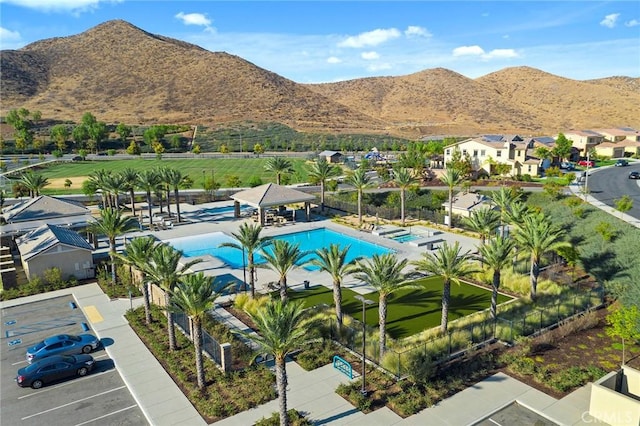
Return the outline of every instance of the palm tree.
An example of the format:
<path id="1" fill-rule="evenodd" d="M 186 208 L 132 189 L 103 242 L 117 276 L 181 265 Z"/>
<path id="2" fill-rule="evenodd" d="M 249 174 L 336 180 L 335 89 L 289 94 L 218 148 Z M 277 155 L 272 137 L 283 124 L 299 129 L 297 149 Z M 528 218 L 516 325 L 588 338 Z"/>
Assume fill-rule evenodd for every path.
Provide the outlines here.
<path id="1" fill-rule="evenodd" d="M 347 179 L 347 183 L 355 187 L 357 191 L 358 202 L 358 224 L 362 226 L 362 203 L 363 191 L 369 186 L 370 178 L 366 173 L 365 169 L 361 167 L 352 172 L 348 174 Z"/>
<path id="2" fill-rule="evenodd" d="M 408 262 L 408 259 L 399 259 L 393 252 L 380 255 L 376 254 L 370 259 L 357 262 L 354 277 L 358 280 L 368 284 L 377 290 L 379 295 L 379 330 L 380 338 L 379 342 L 380 360 L 383 356 L 386 348 L 386 332 L 387 300 L 389 295 L 403 288 L 412 286 L 412 283 L 403 271 Z"/>
<path id="3" fill-rule="evenodd" d="M 153 224 L 152 205 L 152 201 L 151 194 L 157 190 L 161 183 L 160 178 L 158 174 L 155 170 L 145 170 L 140 173 L 139 178 L 138 184 L 139 188 L 146 192 L 146 199 L 148 207 L 148 213 L 151 225 Z"/>
<path id="4" fill-rule="evenodd" d="M 124 254 L 117 253 L 116 257 L 131 267 L 135 267 L 142 275 L 140 286 L 142 290 L 143 296 L 145 315 L 145 320 L 146 324 L 151 324 L 151 315 L 149 289 L 145 272 L 150 261 L 152 252 L 157 241 L 153 236 L 148 236 L 144 237 L 136 237 L 129 242 L 125 248 Z"/>
<path id="5" fill-rule="evenodd" d="M 139 173 L 135 169 L 131 168 L 126 168 L 120 172 L 120 174 L 124 183 L 124 186 L 129 194 L 129 199 L 130 197 L 132 215 L 135 216 L 136 215 L 135 208 L 135 190 L 138 184 L 139 177 Z"/>
<path id="6" fill-rule="evenodd" d="M 271 241 L 271 237 L 260 237 L 260 234 L 263 228 L 260 224 L 252 224 L 245 222 L 240 225 L 239 232 L 230 234 L 239 242 L 237 243 L 229 242 L 221 244 L 220 247 L 229 247 L 241 250 L 243 251 L 243 263 L 244 261 L 244 253 L 247 252 L 247 266 L 250 276 L 251 297 L 255 299 L 255 270 L 256 266 L 254 262 L 255 253 L 260 250 Z"/>
<path id="7" fill-rule="evenodd" d="M 109 202 L 109 206 L 118 210 L 119 206 L 119 194 L 127 191 L 127 184 L 121 174 L 116 174 L 110 173 L 105 177 L 104 184 L 104 188 L 107 190 Z"/>
<path id="8" fill-rule="evenodd" d="M 450 167 L 446 169 L 445 174 L 440 177 L 441 182 L 448 186 L 449 203 L 448 212 L 449 222 L 447 227 L 452 228 L 453 224 L 453 220 L 452 216 L 453 212 L 453 190 L 455 186 L 459 185 L 462 181 L 462 176 L 460 172 L 454 168 Z"/>
<path id="9" fill-rule="evenodd" d="M 535 301 L 537 297 L 537 283 L 540 271 L 540 264 L 543 254 L 553 251 L 570 244 L 562 240 L 564 232 L 559 228 L 553 225 L 550 219 L 542 213 L 536 214 L 532 213 L 525 216 L 522 223 L 515 233 L 514 237 L 518 245 L 526 252 L 530 254 L 531 267 L 530 268 L 530 282 L 531 286 L 530 293 L 531 300 Z"/>
<path id="10" fill-rule="evenodd" d="M 411 170 L 404 168 L 400 168 L 394 171 L 394 177 L 393 181 L 400 190 L 401 208 L 401 223 L 403 227 L 405 224 L 405 212 L 406 194 L 406 190 L 416 183 L 416 180 L 412 174 Z"/>
<path id="11" fill-rule="evenodd" d="M 342 326 L 343 322 L 342 303 L 341 285 L 344 277 L 349 274 L 355 271 L 355 261 L 347 262 L 346 260 L 350 245 L 341 249 L 338 244 L 331 244 L 329 248 L 323 247 L 315 251 L 316 257 L 311 260 L 310 264 L 316 266 L 321 270 L 330 274 L 333 281 L 333 295 L 336 312 L 336 317 L 339 325 Z"/>
<path id="12" fill-rule="evenodd" d="M 40 174 L 35 173 L 32 171 L 28 171 L 23 173 L 20 177 L 19 182 L 26 187 L 29 191 L 30 198 L 34 198 L 40 195 L 40 190 L 50 184 L 47 178 Z"/>
<path id="13" fill-rule="evenodd" d="M 287 159 L 283 157 L 272 157 L 268 159 L 265 165 L 265 170 L 272 172 L 276 174 L 276 184 L 280 186 L 281 180 L 281 176 L 286 173 L 290 173 L 293 172 L 293 168 L 291 162 Z"/>
<path id="14" fill-rule="evenodd" d="M 481 255 L 482 262 L 487 265 L 487 267 L 493 271 L 492 284 L 492 295 L 490 313 L 491 311 L 491 318 L 495 320 L 497 317 L 497 303 L 498 291 L 501 281 L 501 270 L 507 266 L 510 260 L 511 253 L 515 246 L 515 241 L 510 238 L 502 236 L 498 236 L 490 240 L 488 244 L 484 244 L 479 247 L 479 251 Z"/>
<path id="15" fill-rule="evenodd" d="M 283 240 L 273 240 L 271 245 L 262 249 L 261 254 L 266 261 L 266 266 L 279 274 L 279 286 L 280 298 L 285 303 L 287 299 L 287 276 L 308 253 L 300 250 L 299 244 L 292 244 Z"/>
<path id="16" fill-rule="evenodd" d="M 178 282 L 181 276 L 185 274 L 190 267 L 202 260 L 196 259 L 185 264 L 181 264 L 182 252 L 165 243 L 163 243 L 155 246 L 151 253 L 151 259 L 146 268 L 146 272 L 151 282 L 159 286 L 165 293 L 165 304 L 167 307 L 171 306 L 171 293 Z M 171 313 L 168 309 L 166 312 L 168 336 L 169 336 L 169 349 L 172 351 L 176 349 L 175 327 L 172 318 Z"/>
<path id="17" fill-rule="evenodd" d="M 109 242 L 109 253 L 111 261 L 111 266 L 112 284 L 116 285 L 115 255 L 116 253 L 116 238 L 121 235 L 129 231 L 139 228 L 136 220 L 131 217 L 122 217 L 119 210 L 111 208 L 105 208 L 100 211 L 100 218 L 92 222 L 88 226 L 89 230 L 94 233 L 103 235 L 107 237 Z"/>
<path id="18" fill-rule="evenodd" d="M 460 279 L 470 275 L 476 271 L 472 263 L 472 257 L 469 252 L 461 253 L 461 248 L 459 242 L 456 241 L 452 247 L 446 241 L 436 253 L 423 252 L 423 258 L 413 262 L 418 270 L 442 276 L 443 282 L 441 325 L 441 332 L 446 333 L 448 325 L 448 316 L 450 301 L 450 295 L 451 283 L 460 284 Z"/>
<path id="19" fill-rule="evenodd" d="M 101 193 L 102 204 L 105 208 L 109 206 L 109 197 L 108 199 L 109 192 L 107 182 L 108 177 L 110 176 L 111 172 L 105 169 L 99 169 L 91 172 L 88 177 L 89 186 L 94 189 L 94 192 L 100 191 Z"/>
<path id="20" fill-rule="evenodd" d="M 503 186 L 499 191 L 494 191 L 489 197 L 494 204 L 500 209 L 500 226 L 502 227 L 501 234 L 505 235 L 505 227 L 509 220 L 509 215 L 515 203 L 519 201 L 521 194 L 517 191 Z"/>
<path id="21" fill-rule="evenodd" d="M 179 223 L 181 220 L 180 210 L 179 195 L 179 189 L 185 185 L 186 179 L 188 176 L 182 173 L 182 171 L 177 169 L 168 169 L 165 173 L 165 178 L 169 188 L 172 188 L 174 193 L 174 201 L 176 206 L 177 222 Z M 167 206 L 170 205 L 169 194 L 167 194 Z"/>
<path id="22" fill-rule="evenodd" d="M 306 319 L 306 314 L 302 301 L 286 302 L 279 300 L 271 300 L 266 304 L 257 308 L 255 312 L 247 312 L 256 326 L 258 334 L 242 334 L 260 346 L 262 350 L 274 356 L 276 376 L 276 383 L 279 401 L 280 426 L 289 426 L 289 420 L 287 414 L 287 387 L 288 383 L 286 367 L 286 357 L 295 350 L 306 340 L 310 328 L 309 323 Z"/>
<path id="23" fill-rule="evenodd" d="M 484 245 L 486 240 L 496 233 L 496 230 L 500 224 L 500 214 L 490 207 L 484 207 L 484 208 L 473 210 L 468 218 L 464 218 L 463 220 L 468 227 L 479 234 L 481 246 Z"/>
<path id="24" fill-rule="evenodd" d="M 208 312 L 214 307 L 215 300 L 221 295 L 214 290 L 212 281 L 212 277 L 206 277 L 202 271 L 198 273 L 181 276 L 179 282 L 171 292 L 171 305 L 169 309 L 174 312 L 181 312 L 188 316 L 191 320 L 193 333 L 192 340 L 194 344 L 198 388 L 203 389 L 205 386 L 205 378 L 202 351 L 202 324 Z"/>
<path id="25" fill-rule="evenodd" d="M 308 175 L 316 182 L 320 183 L 321 191 L 321 212 L 324 212 L 325 192 L 325 187 L 327 180 L 340 174 L 340 168 L 329 163 L 325 158 L 321 157 L 315 162 L 311 166 L 308 170 Z"/>

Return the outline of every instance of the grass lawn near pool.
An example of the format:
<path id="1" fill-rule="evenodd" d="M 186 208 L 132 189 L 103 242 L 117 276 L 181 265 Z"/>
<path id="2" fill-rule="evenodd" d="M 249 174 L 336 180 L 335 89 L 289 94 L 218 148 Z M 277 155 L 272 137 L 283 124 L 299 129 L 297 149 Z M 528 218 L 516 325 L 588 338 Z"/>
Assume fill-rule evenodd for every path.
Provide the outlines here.
<path id="1" fill-rule="evenodd" d="M 439 326 L 441 320 L 442 278 L 438 276 L 421 279 L 416 282 L 424 287 L 417 289 L 404 289 L 395 293 L 388 299 L 387 316 L 387 332 L 392 338 L 397 339 L 408 337 L 430 328 Z M 451 284 L 451 301 L 449 309 L 449 321 L 465 316 L 490 307 L 491 297 L 491 291 L 483 288 L 463 283 L 462 285 Z M 304 300 L 307 307 L 323 304 L 333 306 L 333 294 L 332 290 L 323 286 L 316 286 L 307 290 L 290 292 L 289 297 L 293 300 Z M 343 311 L 358 320 L 362 317 L 362 303 L 354 298 L 357 293 L 343 287 L 342 291 L 343 303 Z M 367 307 L 367 325 L 374 327 L 378 326 L 378 292 L 364 296 L 377 303 Z M 498 295 L 498 304 L 511 300 L 509 296 Z"/>
<path id="2" fill-rule="evenodd" d="M 37 173 L 41 174 L 52 183 L 40 192 L 50 195 L 82 193 L 82 182 L 94 171 L 103 169 L 117 173 L 127 168 L 131 168 L 137 171 L 149 170 L 161 167 L 167 167 L 177 169 L 192 179 L 194 189 L 203 188 L 203 178 L 210 179 L 212 175 L 224 188 L 227 180 L 230 176 L 238 176 L 243 186 L 247 186 L 252 178 L 257 177 L 261 179 L 263 183 L 275 182 L 276 178 L 274 173 L 265 170 L 265 164 L 269 161 L 267 157 L 241 159 L 233 158 L 213 159 L 209 158 L 165 159 L 149 159 L 137 158 L 122 160 L 96 160 L 61 163 L 36 169 Z M 290 183 L 296 183 L 305 182 L 308 178 L 304 159 L 296 158 L 288 158 L 292 165 L 294 172 L 290 174 Z M 69 179 L 72 183 L 71 188 L 64 188 L 64 179 Z"/>

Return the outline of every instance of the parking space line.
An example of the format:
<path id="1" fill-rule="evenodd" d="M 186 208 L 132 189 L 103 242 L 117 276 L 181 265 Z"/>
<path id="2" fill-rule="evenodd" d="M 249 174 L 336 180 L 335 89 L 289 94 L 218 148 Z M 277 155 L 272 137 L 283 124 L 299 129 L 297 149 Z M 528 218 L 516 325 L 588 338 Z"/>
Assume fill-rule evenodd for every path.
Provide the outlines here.
<path id="1" fill-rule="evenodd" d="M 116 391 L 127 388 L 125 385 L 120 387 L 116 388 L 103 392 L 84 398 L 65 404 L 46 410 L 24 417 L 20 420 L 25 420 L 41 415 L 63 408 L 83 401 L 97 397 Z"/>
<path id="2" fill-rule="evenodd" d="M 498 422 L 497 422 L 491 418 L 488 418 L 489 421 L 497 425 L 498 426 L 503 426 Z"/>
<path id="3" fill-rule="evenodd" d="M 13 366 L 14 366 L 27 363 L 27 361 L 25 360 L 17 362 L 10 364 Z M 96 357 L 94 357 L 94 359 L 98 359 L 103 358 L 107 356 L 108 355 L 104 354 Z"/>
<path id="4" fill-rule="evenodd" d="M 90 322 L 94 323 L 98 323 L 104 321 L 104 319 L 99 312 L 95 306 L 91 305 L 84 308 L 85 313 Z"/>
<path id="5" fill-rule="evenodd" d="M 47 392 L 59 389 L 59 388 L 76 383 L 98 376 L 112 372 L 117 371 L 114 369 L 112 370 L 108 370 L 103 372 L 91 374 L 84 377 L 73 380 L 50 387 L 25 395 L 18 397 L 18 401 L 19 400 L 27 398 Z"/>
<path id="6" fill-rule="evenodd" d="M 93 419 L 80 423 L 74 426 L 82 426 L 96 421 L 101 420 L 109 416 L 114 415 L 127 410 L 137 407 L 137 403 L 128 407 L 109 413 Z"/>

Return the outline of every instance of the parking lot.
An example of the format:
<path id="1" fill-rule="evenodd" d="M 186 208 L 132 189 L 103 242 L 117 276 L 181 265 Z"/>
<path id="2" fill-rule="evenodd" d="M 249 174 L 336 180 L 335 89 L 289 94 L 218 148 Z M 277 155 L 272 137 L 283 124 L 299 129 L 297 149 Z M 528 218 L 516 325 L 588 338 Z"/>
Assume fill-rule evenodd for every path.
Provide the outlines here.
<path id="1" fill-rule="evenodd" d="M 26 349 L 47 337 L 58 334 L 84 334 L 82 324 L 89 324 L 81 309 L 76 307 L 72 295 L 64 296 L 2 309 L 0 357 L 1 369 L 0 425 L 102 425 L 106 424 L 129 425 L 147 425 L 147 421 L 103 347 L 114 343 L 107 337 L 101 339 L 101 346 L 91 354 L 96 362 L 93 371 L 87 376 L 68 379 L 47 385 L 37 390 L 19 387 L 15 380 L 17 370 L 28 365 L 25 358 Z"/>

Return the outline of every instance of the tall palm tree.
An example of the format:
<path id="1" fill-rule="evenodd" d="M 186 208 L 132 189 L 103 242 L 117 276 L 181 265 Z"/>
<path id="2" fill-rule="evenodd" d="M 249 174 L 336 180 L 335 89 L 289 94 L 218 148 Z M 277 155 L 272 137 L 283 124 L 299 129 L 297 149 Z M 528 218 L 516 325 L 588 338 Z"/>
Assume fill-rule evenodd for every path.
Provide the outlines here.
<path id="1" fill-rule="evenodd" d="M 280 297 L 283 302 L 287 302 L 287 276 L 292 270 L 298 266 L 297 264 L 301 262 L 308 252 L 300 250 L 299 244 L 292 244 L 287 241 L 281 240 L 273 240 L 269 246 L 262 248 L 261 254 L 266 261 L 266 266 L 279 274 L 279 287 Z"/>
<path id="2" fill-rule="evenodd" d="M 21 174 L 19 182 L 26 187 L 29 191 L 30 198 L 34 198 L 40 195 L 40 190 L 49 184 L 49 180 L 42 175 L 32 171 L 28 171 Z"/>
<path id="3" fill-rule="evenodd" d="M 139 179 L 138 184 L 139 188 L 146 192 L 146 198 L 148 209 L 148 213 L 151 225 L 153 224 L 152 205 L 152 201 L 151 194 L 157 190 L 161 183 L 160 177 L 155 170 L 149 170 L 151 169 L 142 171 L 139 175 Z"/>
<path id="4" fill-rule="evenodd" d="M 174 169 L 166 166 L 157 168 L 157 171 L 161 181 L 160 187 L 161 189 L 160 194 L 164 193 L 166 195 L 167 207 L 167 215 L 171 216 L 170 206 L 170 202 L 171 184 L 170 183 Z M 162 199 L 165 195 L 160 195 L 160 210 L 162 213 Z"/>
<path id="5" fill-rule="evenodd" d="M 265 170 L 272 172 L 276 174 L 276 184 L 280 185 L 281 181 L 281 176 L 286 173 L 290 173 L 293 172 L 293 168 L 291 162 L 287 159 L 283 157 L 272 157 L 267 160 L 265 166 Z"/>
<path id="6" fill-rule="evenodd" d="M 404 168 L 400 168 L 394 171 L 394 176 L 393 181 L 400 190 L 401 208 L 401 223 L 403 227 L 405 224 L 405 212 L 406 194 L 406 190 L 413 186 L 417 181 L 412 174 L 411 170 Z"/>
<path id="7" fill-rule="evenodd" d="M 179 188 L 184 187 L 187 182 L 188 175 L 183 174 L 182 170 L 176 169 L 168 169 L 166 173 L 166 180 L 169 186 L 173 189 L 175 206 L 176 206 L 177 222 L 181 222 L 181 218 L 179 196 Z M 170 204 L 168 194 L 168 205 Z"/>
<path id="8" fill-rule="evenodd" d="M 500 226 L 500 214 L 490 207 L 484 207 L 484 208 L 473 210 L 470 216 L 463 219 L 466 225 L 472 230 L 476 232 L 480 235 L 480 240 L 481 246 L 484 245 L 486 240 L 496 233 L 496 229 Z"/>
<path id="9" fill-rule="evenodd" d="M 228 242 L 221 244 L 220 247 L 228 247 L 238 249 L 243 251 L 243 263 L 244 261 L 245 250 L 247 254 L 247 266 L 250 276 L 251 297 L 255 299 L 255 272 L 256 266 L 254 262 L 255 253 L 263 248 L 271 241 L 271 237 L 261 237 L 260 234 L 263 228 L 260 224 L 256 224 L 244 222 L 240 226 L 238 232 L 230 234 L 238 241 L 238 243 Z"/>
<path id="10" fill-rule="evenodd" d="M 120 174 L 124 182 L 124 186 L 129 195 L 131 206 L 132 215 L 135 216 L 136 215 L 135 208 L 135 190 L 138 185 L 139 173 L 134 169 L 129 167 L 121 171 Z"/>
<path id="11" fill-rule="evenodd" d="M 329 163 L 325 158 L 321 157 L 309 167 L 308 171 L 308 175 L 316 182 L 320 183 L 321 195 L 321 212 L 324 212 L 325 192 L 325 187 L 327 180 L 340 174 L 340 168 Z"/>
<path id="12" fill-rule="evenodd" d="M 530 270 L 530 282 L 531 286 L 530 293 L 531 300 L 535 301 L 537 297 L 537 284 L 540 271 L 540 264 L 543 254 L 553 251 L 570 244 L 562 239 L 564 234 L 562 230 L 554 225 L 549 218 L 542 213 L 531 213 L 524 216 L 522 223 L 515 233 L 514 237 L 519 247 L 529 254 L 531 263 Z"/>
<path id="13" fill-rule="evenodd" d="M 489 197 L 494 204 L 500 209 L 500 218 L 501 234 L 504 235 L 506 225 L 509 221 L 509 214 L 514 206 L 515 203 L 519 202 L 521 194 L 516 190 L 502 186 L 499 191 L 494 191 Z"/>
<path id="14" fill-rule="evenodd" d="M 413 286 L 407 275 L 403 271 L 408 262 L 408 259 L 399 259 L 393 252 L 380 255 L 376 254 L 371 258 L 357 262 L 354 277 L 358 280 L 371 286 L 377 290 L 379 295 L 379 342 L 380 360 L 383 356 L 386 348 L 386 333 L 387 299 L 391 294 L 403 288 Z"/>
<path id="15" fill-rule="evenodd" d="M 205 377 L 202 353 L 202 324 L 208 312 L 214 307 L 215 300 L 221 295 L 214 290 L 212 281 L 212 277 L 206 277 L 202 271 L 195 274 L 188 274 L 180 277 L 180 280 L 171 293 L 171 305 L 169 309 L 174 312 L 180 312 L 185 314 L 191 319 L 193 334 L 192 339 L 194 346 L 198 388 L 204 389 L 205 385 Z"/>
<path id="16" fill-rule="evenodd" d="M 342 248 L 337 244 L 331 244 L 329 248 L 323 247 L 315 251 L 316 257 L 311 260 L 310 264 L 316 266 L 322 271 L 329 273 L 333 281 L 333 295 L 336 313 L 336 317 L 339 325 L 342 326 L 343 322 L 341 286 L 343 280 L 345 276 L 355 271 L 356 266 L 354 261 L 347 262 L 346 260 L 350 246 Z"/>
<path id="17" fill-rule="evenodd" d="M 122 217 L 119 210 L 111 208 L 105 208 L 100 211 L 100 218 L 92 222 L 88 225 L 88 229 L 93 233 L 103 235 L 107 237 L 109 242 L 109 252 L 111 263 L 112 284 L 116 285 L 115 255 L 116 253 L 116 238 L 121 235 L 127 232 L 138 228 L 138 223 L 133 217 Z"/>
<path id="18" fill-rule="evenodd" d="M 452 228 L 453 224 L 453 220 L 452 216 L 453 212 L 453 190 L 455 186 L 459 185 L 462 181 L 462 176 L 460 172 L 456 169 L 452 167 L 447 167 L 445 174 L 440 177 L 441 182 L 448 186 L 449 203 L 448 210 L 448 214 L 449 220 L 448 227 Z"/>
<path id="19" fill-rule="evenodd" d="M 109 201 L 109 191 L 108 187 L 107 180 L 111 173 L 111 172 L 105 169 L 99 169 L 91 172 L 88 177 L 89 184 L 92 189 L 93 187 L 95 192 L 100 191 L 101 193 L 102 204 L 104 208 L 110 206 Z"/>
<path id="20" fill-rule="evenodd" d="M 171 306 L 171 293 L 180 279 L 188 270 L 193 265 L 200 262 L 202 259 L 195 259 L 185 264 L 181 264 L 182 252 L 165 243 L 163 243 L 155 246 L 151 253 L 151 259 L 146 268 L 146 272 L 151 282 L 159 286 L 165 293 L 165 304 L 167 307 Z M 175 327 L 172 318 L 171 312 L 167 309 L 166 313 L 169 342 L 169 349 L 172 351 L 176 349 Z"/>
<path id="21" fill-rule="evenodd" d="M 286 367 L 286 357 L 300 346 L 307 338 L 311 323 L 306 318 L 306 314 L 302 301 L 286 302 L 279 300 L 271 300 L 266 304 L 257 308 L 255 312 L 247 312 L 256 326 L 258 334 L 242 334 L 256 343 L 266 352 L 274 356 L 276 376 L 276 385 L 278 393 L 280 422 L 280 426 L 289 426 L 289 420 L 287 414 L 287 387 L 288 383 Z"/>
<path id="22" fill-rule="evenodd" d="M 352 172 L 349 173 L 346 180 L 348 184 L 352 185 L 357 191 L 358 215 L 358 224 L 362 226 L 362 205 L 363 191 L 369 186 L 370 180 L 369 176 L 366 174 L 366 170 L 361 167 Z"/>
<path id="23" fill-rule="evenodd" d="M 470 275 L 476 271 L 472 262 L 472 257 L 469 252 L 461 253 L 461 247 L 458 241 L 452 246 L 445 242 L 436 253 L 427 252 L 423 253 L 423 258 L 413 262 L 418 270 L 442 276 L 443 282 L 441 325 L 441 332 L 446 333 L 448 326 L 448 316 L 450 300 L 451 283 L 460 284 L 460 279 Z"/>
<path id="24" fill-rule="evenodd" d="M 119 208 L 119 195 L 127 190 L 127 184 L 121 174 L 111 173 L 105 177 L 104 186 L 108 193 L 109 205 L 111 207 L 117 209 Z"/>
<path id="25" fill-rule="evenodd" d="M 500 235 L 490 240 L 489 243 L 481 245 L 479 249 L 483 263 L 487 265 L 487 267 L 493 271 L 492 282 L 492 295 L 490 313 L 491 311 L 491 318 L 495 320 L 497 317 L 497 303 L 498 291 L 501 281 L 501 271 L 509 264 L 511 254 L 515 246 L 515 240 Z"/>
<path id="26" fill-rule="evenodd" d="M 137 237 L 133 239 L 126 245 L 124 253 L 117 253 L 115 257 L 131 267 L 135 267 L 142 275 L 140 285 L 143 295 L 145 315 L 145 320 L 146 324 L 151 324 L 151 315 L 149 289 L 146 277 L 147 277 L 146 270 L 151 258 L 152 252 L 157 241 L 153 236 L 147 236 L 145 237 Z"/>

